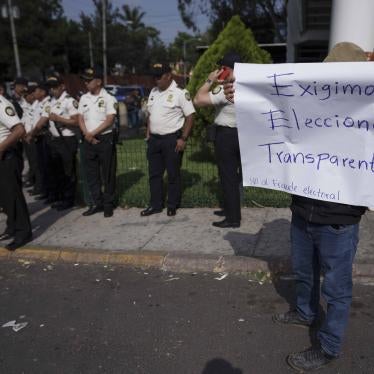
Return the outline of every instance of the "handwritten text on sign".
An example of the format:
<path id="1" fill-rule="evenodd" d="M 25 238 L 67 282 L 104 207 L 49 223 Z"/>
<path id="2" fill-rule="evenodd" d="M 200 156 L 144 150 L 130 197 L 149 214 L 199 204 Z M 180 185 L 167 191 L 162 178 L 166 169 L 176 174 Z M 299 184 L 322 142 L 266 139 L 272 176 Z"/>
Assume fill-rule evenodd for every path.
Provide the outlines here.
<path id="1" fill-rule="evenodd" d="M 235 103 L 238 126 L 244 185 L 273 189 L 321 200 L 355 205 L 374 206 L 374 63 L 356 62 L 352 63 L 281 64 L 273 65 L 245 64 L 235 64 Z"/>

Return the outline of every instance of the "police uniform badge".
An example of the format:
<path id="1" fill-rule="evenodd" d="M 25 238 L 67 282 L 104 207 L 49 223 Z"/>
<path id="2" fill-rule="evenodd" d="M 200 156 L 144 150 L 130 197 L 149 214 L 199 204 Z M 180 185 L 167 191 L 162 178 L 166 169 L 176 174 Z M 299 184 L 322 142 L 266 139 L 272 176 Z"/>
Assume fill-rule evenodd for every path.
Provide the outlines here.
<path id="1" fill-rule="evenodd" d="M 168 102 L 172 102 L 173 98 L 173 95 L 171 94 L 169 94 L 167 100 Z"/>
<path id="2" fill-rule="evenodd" d="M 45 108 L 45 112 L 49 114 L 51 111 L 51 107 L 50 106 L 46 106 Z"/>
<path id="3" fill-rule="evenodd" d="M 217 95 L 220 91 L 221 93 L 222 87 L 222 86 L 217 86 L 213 88 L 212 93 L 212 94 Z"/>
<path id="4" fill-rule="evenodd" d="M 98 106 L 100 108 L 104 108 L 105 107 L 105 103 L 103 99 L 101 99 L 100 101 L 99 99 Z"/>
<path id="5" fill-rule="evenodd" d="M 191 101 L 191 97 L 189 92 L 187 92 L 189 91 L 185 92 L 185 98 L 187 101 Z"/>
<path id="6" fill-rule="evenodd" d="M 11 116 L 9 117 L 15 116 L 15 112 L 13 108 L 11 106 L 7 106 L 5 109 L 5 113 L 9 116 Z"/>

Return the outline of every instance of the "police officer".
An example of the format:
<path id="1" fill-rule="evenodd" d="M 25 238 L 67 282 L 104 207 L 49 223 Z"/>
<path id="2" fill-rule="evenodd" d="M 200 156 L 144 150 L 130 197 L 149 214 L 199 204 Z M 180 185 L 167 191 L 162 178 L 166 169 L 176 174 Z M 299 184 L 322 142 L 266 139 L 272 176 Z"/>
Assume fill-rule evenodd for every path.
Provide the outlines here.
<path id="1" fill-rule="evenodd" d="M 28 210 L 22 190 L 21 171 L 21 166 L 19 162 L 17 153 L 16 146 L 20 139 L 26 134 L 20 118 L 16 114 L 14 106 L 2 96 L 0 96 L 0 203 L 7 217 L 7 226 L 5 232 L 0 235 L 0 240 L 14 239 L 5 246 L 8 250 L 13 251 L 19 247 L 24 245 L 32 239 L 32 234 L 30 220 Z"/>
<path id="2" fill-rule="evenodd" d="M 159 64 L 153 67 L 152 73 L 155 79 L 157 86 L 152 89 L 148 101 L 147 107 L 149 115 L 147 127 L 148 154 L 149 172 L 149 180 L 151 196 L 150 206 L 141 212 L 141 216 L 148 216 L 162 211 L 164 203 L 163 198 L 163 176 L 166 168 L 168 176 L 168 188 L 167 211 L 167 216 L 174 216 L 181 200 L 181 190 L 180 171 L 182 156 L 189 135 L 193 125 L 193 115 L 195 111 L 188 91 L 179 88 L 173 79 L 171 69 L 167 64 Z"/>
<path id="3" fill-rule="evenodd" d="M 24 183 L 24 187 L 29 187 L 33 186 L 36 182 L 38 172 L 37 163 L 37 159 L 36 146 L 34 141 L 28 143 L 25 136 L 25 138 L 23 143 L 26 156 L 28 161 L 29 167 L 27 178 L 26 182 Z M 33 127 L 34 111 L 37 105 L 34 94 L 35 90 L 35 85 L 29 85 L 25 97 L 26 105 L 23 106 L 23 116 L 22 121 L 26 132 L 26 136 L 32 131 Z"/>
<path id="4" fill-rule="evenodd" d="M 208 106 L 214 106 L 216 110 L 215 118 L 214 122 L 216 131 L 214 144 L 221 185 L 223 193 L 224 207 L 223 212 L 214 212 L 219 215 L 225 214 L 225 220 L 213 223 L 213 225 L 220 228 L 235 228 L 240 227 L 241 215 L 240 199 L 241 167 L 240 153 L 234 105 L 225 98 L 223 87 L 220 83 L 219 79 L 224 70 L 232 70 L 235 62 L 240 62 L 240 56 L 234 52 L 229 52 L 217 63 L 221 68 L 210 73 L 207 79 L 199 89 L 194 99 L 194 104 L 199 107 Z"/>
<path id="5" fill-rule="evenodd" d="M 16 113 L 21 120 L 23 116 L 23 110 L 26 105 L 25 96 L 27 92 L 28 88 L 28 81 L 26 78 L 22 77 L 17 77 L 14 81 L 14 86 L 13 93 L 11 96 L 9 101 L 12 103 L 16 111 Z"/>
<path id="6" fill-rule="evenodd" d="M 89 216 L 99 212 L 104 211 L 104 217 L 111 217 L 113 214 L 115 195 L 116 169 L 116 151 L 113 127 L 117 112 L 118 103 L 114 96 L 110 95 L 103 87 L 103 75 L 101 69 L 97 68 L 94 69 L 90 68 L 85 70 L 81 77 L 84 81 L 88 92 L 81 97 L 79 104 L 79 125 L 84 137 L 84 160 L 86 168 L 86 174 L 89 190 L 94 203 L 88 210 L 83 213 L 84 216 Z M 102 192 L 102 184 L 104 188 Z"/>
<path id="7" fill-rule="evenodd" d="M 35 88 L 34 94 L 35 102 L 35 107 L 33 111 L 32 126 L 30 133 L 26 135 L 26 140 L 28 143 L 35 142 L 36 152 L 37 157 L 35 176 L 35 184 L 33 190 L 29 193 L 32 195 L 38 195 L 37 198 L 44 198 L 48 197 L 47 192 L 47 187 L 46 182 L 48 177 L 47 175 L 47 163 L 49 155 L 47 141 L 48 133 L 48 129 L 44 127 L 42 130 L 37 133 L 33 140 L 31 134 L 36 125 L 39 121 L 43 114 L 46 106 L 50 106 L 51 99 L 49 95 L 49 89 L 45 82 L 38 82 Z"/>
<path id="8" fill-rule="evenodd" d="M 76 157 L 78 146 L 78 142 L 76 134 L 78 130 L 78 102 L 66 92 L 65 86 L 61 77 L 57 73 L 47 78 L 47 84 L 50 89 L 53 99 L 50 104 L 45 106 L 42 116 L 36 125 L 32 135 L 36 135 L 44 127 L 49 123 L 49 129 L 51 136 L 49 144 L 50 148 L 50 164 L 48 168 L 48 181 L 49 197 L 48 202 L 52 203 L 52 207 L 60 211 L 74 207 L 77 176 L 76 178 Z"/>

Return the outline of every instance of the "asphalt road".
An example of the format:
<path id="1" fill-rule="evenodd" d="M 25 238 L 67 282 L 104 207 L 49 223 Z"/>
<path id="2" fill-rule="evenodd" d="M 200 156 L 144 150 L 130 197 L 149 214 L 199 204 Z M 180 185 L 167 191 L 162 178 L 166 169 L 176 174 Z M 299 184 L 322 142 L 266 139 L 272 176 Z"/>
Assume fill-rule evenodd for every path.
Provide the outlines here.
<path id="1" fill-rule="evenodd" d="M 0 326 L 8 322 L 13 326 L 0 328 L 0 374 L 112 373 L 132 374 L 280 374 L 293 372 L 285 362 L 286 354 L 309 347 L 314 332 L 296 327 L 288 328 L 272 324 L 272 313 L 287 309 L 293 294 L 292 282 L 285 280 L 263 285 L 248 281 L 247 277 L 230 275 L 222 280 L 216 280 L 217 274 L 172 274 L 156 271 L 99 265 L 30 263 L 0 261 Z M 319 373 L 374 373 L 374 297 L 373 286 L 355 286 L 352 313 L 343 356 L 330 368 Z M 18 323 L 28 323 L 24 327 Z"/>

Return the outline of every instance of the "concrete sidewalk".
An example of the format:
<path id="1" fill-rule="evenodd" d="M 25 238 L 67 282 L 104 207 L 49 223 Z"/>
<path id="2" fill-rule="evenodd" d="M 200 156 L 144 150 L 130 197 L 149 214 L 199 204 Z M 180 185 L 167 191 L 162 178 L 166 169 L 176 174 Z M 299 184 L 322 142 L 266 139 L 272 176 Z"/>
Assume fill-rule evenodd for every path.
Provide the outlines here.
<path id="1" fill-rule="evenodd" d="M 87 262 L 107 262 L 124 263 L 139 266 L 154 266 L 173 271 L 222 271 L 245 272 L 263 271 L 276 273 L 289 271 L 289 255 L 290 247 L 289 240 L 290 212 L 288 208 L 281 209 L 271 208 L 243 208 L 242 213 L 242 226 L 238 229 L 220 229 L 213 227 L 210 223 L 221 218 L 213 215 L 214 208 L 179 209 L 175 217 L 168 217 L 165 209 L 162 213 L 147 217 L 140 217 L 141 208 L 116 209 L 113 218 L 104 218 L 102 213 L 87 217 L 82 217 L 83 207 L 59 213 L 40 202 L 28 197 L 34 236 L 34 240 L 25 248 L 19 249 L 10 255 L 5 249 L 0 249 L 0 257 L 18 257 Z M 355 276 L 374 276 L 374 251 L 374 213 L 368 212 L 361 220 L 359 249 L 356 257 Z M 5 229 L 5 216 L 0 213 L 0 233 Z"/>

